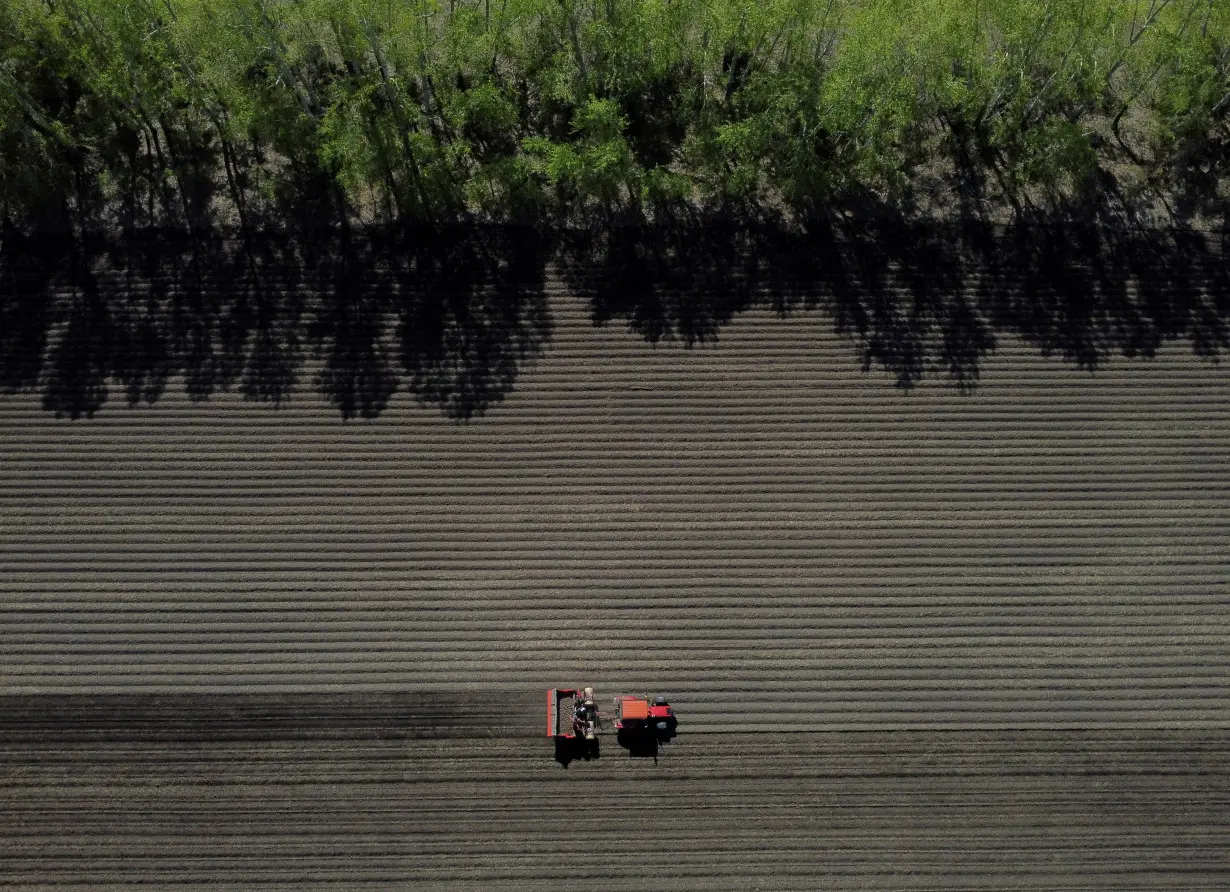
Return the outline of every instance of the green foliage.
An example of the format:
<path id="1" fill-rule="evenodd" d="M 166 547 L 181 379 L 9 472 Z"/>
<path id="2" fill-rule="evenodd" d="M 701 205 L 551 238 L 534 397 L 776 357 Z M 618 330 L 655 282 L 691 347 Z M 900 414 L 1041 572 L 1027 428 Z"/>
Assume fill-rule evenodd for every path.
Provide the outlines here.
<path id="1" fill-rule="evenodd" d="M 240 216 L 274 212 L 282 196 L 316 190 L 355 219 L 564 219 L 575 213 L 654 215 L 669 207 L 709 200 L 732 207 L 774 203 L 807 215 L 850 197 L 912 203 L 929 183 L 949 183 L 929 198 L 939 208 L 954 189 L 990 209 L 1076 201 L 1103 170 L 1130 168 L 1144 201 L 1181 188 L 1213 195 L 1226 176 L 1230 85 L 1230 5 L 1212 0 L 767 0 L 763 2 L 656 0 L 456 0 L 53 0 L 11 0 L 0 12 L 0 200 L 11 219 L 57 210 L 85 223 L 202 225 L 223 206 Z"/>
<path id="2" fill-rule="evenodd" d="M 1195 167 L 1207 176 L 1224 176 L 1230 165 L 1227 149 L 1230 145 L 1230 36 L 1230 10 L 1218 3 L 1186 40 L 1173 39 L 1156 87 L 1149 95 L 1152 125 L 1147 136 L 1155 155 L 1163 159 L 1171 176 L 1182 176 L 1185 170 Z"/>

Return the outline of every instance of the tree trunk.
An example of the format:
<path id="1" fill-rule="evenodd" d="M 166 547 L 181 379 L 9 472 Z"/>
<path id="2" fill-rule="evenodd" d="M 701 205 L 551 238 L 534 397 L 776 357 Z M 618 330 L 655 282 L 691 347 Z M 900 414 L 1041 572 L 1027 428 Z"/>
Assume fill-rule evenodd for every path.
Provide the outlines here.
<path id="1" fill-rule="evenodd" d="M 249 229 L 249 223 L 247 215 L 246 201 L 239 187 L 230 142 L 227 138 L 221 120 L 213 119 L 214 125 L 218 132 L 228 186 L 229 191 L 240 221 L 241 230 L 246 234 Z"/>
<path id="2" fill-rule="evenodd" d="M 1139 164 L 1141 161 L 1134 151 L 1126 143 L 1121 134 L 1120 129 L 1121 120 L 1129 107 L 1129 103 L 1124 103 L 1112 120 L 1112 132 L 1117 142 L 1133 162 Z"/>
<path id="3" fill-rule="evenodd" d="M 558 0 L 564 13 L 565 19 L 565 25 L 570 43 L 579 72 L 582 86 L 581 94 L 582 98 L 588 95 L 589 81 L 587 68 L 580 43 L 578 25 L 573 0 Z"/>
<path id="4" fill-rule="evenodd" d="M 195 232 L 200 221 L 199 216 L 185 188 L 181 174 L 179 155 L 175 145 L 174 128 L 169 126 L 164 118 L 160 117 L 156 123 L 161 129 L 165 138 L 167 150 L 171 163 L 170 169 L 180 201 L 185 221 L 190 232 Z"/>
<path id="5" fill-rule="evenodd" d="M 139 131 L 144 146 L 147 171 L 145 175 L 148 187 L 147 196 L 147 220 L 151 226 L 154 221 L 154 203 L 155 195 L 159 190 L 152 168 L 152 159 L 150 148 L 152 142 L 144 131 Z"/>
<path id="6" fill-rule="evenodd" d="M 404 219 L 404 210 L 399 189 L 394 178 L 390 158 L 391 154 L 379 127 L 379 122 L 370 116 L 369 121 L 369 134 L 377 149 L 377 155 L 386 187 L 385 203 L 386 207 L 386 213 L 395 213 L 395 218 L 398 222 Z"/>
<path id="7" fill-rule="evenodd" d="M 286 56 L 285 48 L 278 37 L 275 24 L 269 16 L 266 6 L 261 2 L 259 6 L 262 25 L 269 39 L 269 48 L 276 60 L 286 86 L 291 89 L 304 112 L 313 120 L 319 120 L 321 107 L 309 84 L 300 76 L 296 66 L 291 65 Z"/>
<path id="8" fill-rule="evenodd" d="M 391 79 L 386 61 L 379 45 L 378 37 L 371 28 L 369 23 L 365 23 L 365 36 L 371 46 L 378 65 L 385 94 L 393 111 L 395 123 L 400 133 L 405 162 L 409 170 L 424 213 L 429 213 L 431 206 L 409 138 L 410 129 L 397 90 Z"/>

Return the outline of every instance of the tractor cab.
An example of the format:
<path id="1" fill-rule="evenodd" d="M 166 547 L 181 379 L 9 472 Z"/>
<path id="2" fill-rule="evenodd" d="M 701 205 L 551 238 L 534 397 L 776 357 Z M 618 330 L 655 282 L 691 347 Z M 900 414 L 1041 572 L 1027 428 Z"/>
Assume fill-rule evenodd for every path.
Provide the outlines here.
<path id="1" fill-rule="evenodd" d="M 616 698 L 617 716 L 615 724 L 617 730 L 636 731 L 650 731 L 667 732 L 673 730 L 676 722 L 672 709 L 664 696 L 656 696 L 651 704 L 649 697 L 627 696 Z"/>
<path id="2" fill-rule="evenodd" d="M 673 711 L 665 697 L 658 695 L 649 708 L 649 717 L 652 724 L 659 730 L 666 730 L 673 725 L 675 721 Z"/>

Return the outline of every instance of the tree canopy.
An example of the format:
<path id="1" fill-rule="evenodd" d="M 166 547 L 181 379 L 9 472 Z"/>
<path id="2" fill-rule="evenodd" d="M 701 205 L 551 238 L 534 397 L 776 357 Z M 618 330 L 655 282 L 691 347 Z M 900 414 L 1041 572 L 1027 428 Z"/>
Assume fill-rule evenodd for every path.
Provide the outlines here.
<path id="1" fill-rule="evenodd" d="M 581 217 L 645 221 L 701 209 L 775 209 L 804 217 L 866 199 L 913 211 L 999 217 L 1110 200 L 1120 212 L 1186 222 L 1225 211 L 1230 138 L 1230 4 L 1211 0 L 734 0 L 53 0 L 10 0 L 0 12 L 0 213 L 8 223 L 197 227 L 270 218 L 307 199 L 334 220 L 428 222 L 468 220 L 562 223 Z"/>

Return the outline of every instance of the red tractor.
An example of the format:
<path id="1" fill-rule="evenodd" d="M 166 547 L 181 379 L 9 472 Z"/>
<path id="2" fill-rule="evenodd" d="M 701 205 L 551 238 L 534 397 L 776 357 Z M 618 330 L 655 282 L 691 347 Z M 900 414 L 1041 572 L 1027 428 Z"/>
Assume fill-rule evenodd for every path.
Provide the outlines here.
<path id="1" fill-rule="evenodd" d="M 593 688 L 553 688 L 547 691 L 547 736 L 555 740 L 557 758 L 565 763 L 574 758 L 598 758 L 598 735 L 601 724 L 601 715 L 596 706 Z M 657 746 L 674 738 L 677 720 L 670 705 L 665 697 L 621 695 L 614 699 L 616 709 L 614 725 L 619 743 L 635 755 L 657 754 Z"/>
<path id="2" fill-rule="evenodd" d="M 661 736 L 672 733 L 677 723 L 671 707 L 664 696 L 656 696 L 651 704 L 648 696 L 641 697 L 624 695 L 616 698 L 617 713 L 618 717 L 615 722 L 616 731 L 629 732 L 653 732 Z"/>

